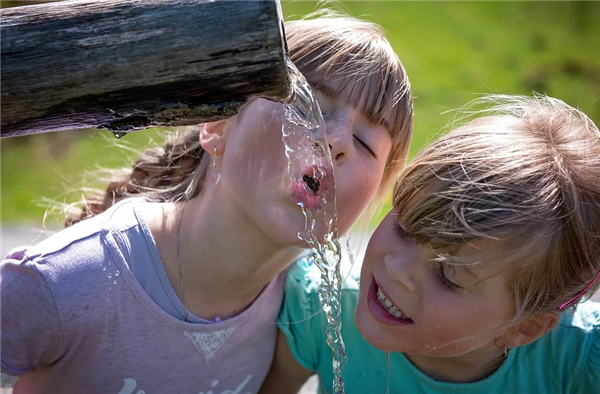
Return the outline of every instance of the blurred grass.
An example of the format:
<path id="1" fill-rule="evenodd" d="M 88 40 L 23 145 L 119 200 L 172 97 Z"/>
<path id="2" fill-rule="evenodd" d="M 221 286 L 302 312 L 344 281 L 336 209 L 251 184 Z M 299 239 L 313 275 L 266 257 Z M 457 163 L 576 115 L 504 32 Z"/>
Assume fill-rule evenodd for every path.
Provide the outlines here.
<path id="1" fill-rule="evenodd" d="M 48 206 L 47 199 L 60 203 L 77 201 L 83 187 L 100 188 L 106 184 L 96 176 L 99 168 L 111 168 L 130 167 L 139 152 L 147 146 L 152 146 L 149 139 L 162 142 L 162 136 L 170 129 L 152 129 L 129 134 L 118 142 L 108 131 L 94 130 L 78 130 L 5 139 L 0 141 L 1 153 L 1 225 L 10 224 L 30 223 L 37 226 L 41 225 L 44 214 Z M 60 218 L 56 217 L 49 225 L 60 225 Z"/>
<path id="2" fill-rule="evenodd" d="M 458 108 L 482 93 L 530 94 L 535 91 L 559 98 L 587 113 L 596 123 L 600 124 L 600 49 L 600 2 L 432 2 L 352 1 L 331 3 L 330 6 L 344 9 L 352 15 L 375 22 L 383 26 L 390 41 L 404 64 L 412 83 L 415 100 L 415 124 L 411 155 L 415 154 L 427 141 L 435 136 L 452 117 L 452 113 L 442 114 L 446 110 Z M 72 201 L 75 197 L 66 197 L 65 191 L 87 186 L 102 186 L 93 176 L 83 172 L 100 167 L 112 167 L 128 165 L 135 155 L 115 148 L 112 135 L 105 131 L 86 131 L 31 136 L 0 140 L 1 158 L 1 185 L 0 223 L 5 224 L 31 222 L 38 226 L 46 209 L 35 202 L 44 197 L 59 201 Z M 296 19 L 315 9 L 315 1 L 282 2 L 285 19 Z M 149 136 L 159 141 L 163 131 L 152 130 L 129 134 L 124 139 L 128 146 L 141 150 L 147 145 Z"/>

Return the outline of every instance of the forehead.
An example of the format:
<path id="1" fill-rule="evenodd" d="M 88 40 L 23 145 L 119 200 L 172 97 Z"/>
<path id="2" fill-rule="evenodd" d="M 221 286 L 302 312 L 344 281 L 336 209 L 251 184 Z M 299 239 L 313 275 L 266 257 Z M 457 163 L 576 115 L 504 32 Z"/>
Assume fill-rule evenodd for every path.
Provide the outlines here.
<path id="1" fill-rule="evenodd" d="M 389 134 L 392 130 L 393 116 L 392 111 L 388 111 L 387 116 L 379 116 L 373 112 L 373 103 L 368 102 L 371 98 L 369 94 L 359 94 L 360 87 L 354 85 L 357 83 L 349 79 L 339 78 L 320 82 L 315 88 L 329 98 L 343 102 L 354 107 L 358 110 L 373 124 L 383 126 Z"/>
<path id="2" fill-rule="evenodd" d="M 507 284 L 508 278 L 508 271 L 511 265 L 510 256 L 510 243 L 506 241 L 497 239 L 478 239 L 462 245 L 458 248 L 455 254 L 449 259 L 451 264 L 459 270 L 464 272 L 467 278 L 474 284 L 485 282 L 490 280 L 501 281 Z"/>

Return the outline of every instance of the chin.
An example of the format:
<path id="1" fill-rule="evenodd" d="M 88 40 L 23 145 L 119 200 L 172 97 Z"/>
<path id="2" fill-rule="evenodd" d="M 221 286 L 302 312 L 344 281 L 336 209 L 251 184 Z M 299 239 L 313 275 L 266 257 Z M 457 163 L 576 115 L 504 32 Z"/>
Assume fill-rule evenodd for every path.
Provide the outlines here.
<path id="1" fill-rule="evenodd" d="M 275 226 L 266 233 L 269 238 L 276 243 L 285 247 L 308 248 L 308 246 L 306 242 L 300 239 L 297 235 L 299 230 L 288 228 L 280 228 Z"/>
<path id="2" fill-rule="evenodd" d="M 393 340 L 386 340 L 386 336 L 374 326 L 369 324 L 361 325 L 357 320 L 356 325 L 364 340 L 372 346 L 381 350 L 388 353 L 400 351 L 395 344 Z"/>
<path id="3" fill-rule="evenodd" d="M 394 352 L 399 351 L 393 338 L 389 338 L 388 334 L 382 332 L 378 326 L 370 316 L 365 300 L 359 298 L 355 311 L 355 323 L 358 330 L 361 334 L 364 340 L 373 346 L 385 352 Z"/>

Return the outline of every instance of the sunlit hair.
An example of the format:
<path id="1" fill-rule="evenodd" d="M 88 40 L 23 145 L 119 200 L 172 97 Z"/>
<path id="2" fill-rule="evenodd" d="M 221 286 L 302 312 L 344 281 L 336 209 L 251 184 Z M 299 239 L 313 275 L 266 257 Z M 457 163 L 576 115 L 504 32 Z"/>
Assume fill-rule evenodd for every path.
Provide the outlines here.
<path id="1" fill-rule="evenodd" d="M 315 88 L 336 78 L 342 81 L 341 93 L 377 124 L 391 117 L 390 132 L 393 139 L 393 146 L 382 184 L 388 182 L 399 167 L 405 164 L 412 131 L 412 99 L 409 82 L 400 62 L 377 25 L 346 16 L 339 16 L 322 11 L 319 18 L 290 22 L 285 25 L 287 42 L 290 55 L 298 68 Z M 131 196 L 143 196 L 154 201 L 183 201 L 191 199 L 199 194 L 206 175 L 211 157 L 205 153 L 200 144 L 198 127 L 186 127 L 169 137 L 163 146 L 149 149 L 141 155 L 132 168 L 110 171 L 107 188 L 103 191 L 92 192 L 83 197 L 78 208 L 69 212 L 65 224 L 68 226 L 102 212 L 118 201 Z M 227 127 L 228 121 L 222 123 Z"/>
<path id="2" fill-rule="evenodd" d="M 412 93 L 408 77 L 401 63 L 387 39 L 382 28 L 374 23 L 335 13 L 330 10 L 324 10 L 312 14 L 301 20 L 286 23 L 285 29 L 290 49 L 290 58 L 304 75 L 313 88 L 324 90 L 332 90 L 337 97 L 356 108 L 365 115 L 375 124 L 382 125 L 387 124 L 392 141 L 392 147 L 387 163 L 383 181 L 384 188 L 394 179 L 396 174 L 406 163 L 412 133 L 413 115 Z"/>
<path id="3" fill-rule="evenodd" d="M 600 269 L 600 131 L 586 115 L 559 100 L 539 95 L 532 97 L 491 95 L 475 101 L 470 108 L 478 118 L 449 132 L 424 150 L 405 168 L 394 192 L 393 204 L 406 231 L 420 244 L 430 245 L 442 260 L 457 264 L 470 264 L 478 262 L 460 261 L 453 255 L 460 246 L 481 239 L 491 239 L 503 241 L 507 248 L 501 262 L 509 274 L 509 287 L 515 297 L 515 320 L 542 311 L 557 311 L 561 305 L 579 295 L 593 280 Z M 596 282 L 582 298 L 589 297 L 600 285 Z M 487 108 L 475 109 L 482 105 Z"/>

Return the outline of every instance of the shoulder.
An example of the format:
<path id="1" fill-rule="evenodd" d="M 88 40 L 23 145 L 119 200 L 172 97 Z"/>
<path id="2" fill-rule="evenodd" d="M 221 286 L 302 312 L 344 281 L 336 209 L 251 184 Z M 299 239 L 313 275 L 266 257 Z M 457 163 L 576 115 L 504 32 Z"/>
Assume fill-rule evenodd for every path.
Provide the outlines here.
<path id="1" fill-rule="evenodd" d="M 65 274 L 78 272 L 96 261 L 105 257 L 103 239 L 107 231 L 102 225 L 101 218 L 94 218 L 76 224 L 59 232 L 36 245 L 10 254 L 6 257 L 11 259 L 20 258 L 23 264 L 29 265 L 41 273 L 50 283 L 61 278 Z"/>
<path id="2" fill-rule="evenodd" d="M 600 303 L 588 301 L 578 305 L 575 311 L 565 316 L 559 323 L 561 326 L 573 328 L 579 330 L 585 333 L 595 333 L 597 334 L 600 329 Z"/>
<path id="3" fill-rule="evenodd" d="M 305 256 L 294 263 L 289 270 L 285 282 L 286 292 L 290 290 L 295 291 L 302 291 L 309 294 L 317 293 L 320 284 L 322 279 L 322 273 L 310 256 Z M 340 271 L 340 275 L 342 280 L 342 292 L 349 292 L 358 291 L 359 287 L 359 277 L 357 273 L 357 267 L 342 263 Z"/>
<path id="4" fill-rule="evenodd" d="M 558 358 L 566 361 L 565 368 L 571 371 L 569 382 L 572 388 L 569 392 L 582 393 L 595 392 L 600 385 L 600 303 L 588 301 L 578 305 L 576 310 L 565 314 L 559 323 L 559 326 L 555 332 L 555 346 L 560 346 L 561 351 L 564 355 L 558 353 Z"/>
<path id="5" fill-rule="evenodd" d="M 313 317 L 321 313 L 322 309 L 318 295 L 323 275 L 321 269 L 317 266 L 312 258 L 308 255 L 296 261 L 290 268 L 285 279 L 285 289 L 284 300 L 282 311 L 292 312 L 294 316 L 304 318 Z M 359 285 L 359 278 L 360 266 L 341 263 L 340 276 L 342 283 L 341 301 L 343 306 L 347 306 L 343 310 L 343 318 L 347 314 L 353 315 L 354 306 L 358 297 Z"/>
<path id="6" fill-rule="evenodd" d="M 593 345 L 597 345 L 600 338 L 600 303 L 588 301 L 579 304 L 575 310 L 568 311 L 563 314 L 557 325 L 549 334 L 549 338 L 556 342 L 571 343 L 571 346 L 561 346 L 568 348 L 578 344 L 587 350 L 591 349 Z"/>
<path id="7" fill-rule="evenodd" d="M 115 253 L 119 253 L 119 247 L 114 238 L 121 237 L 126 228 L 123 218 L 132 216 L 133 209 L 120 209 L 129 206 L 130 199 L 117 204 L 106 211 L 92 218 L 80 222 L 60 231 L 39 243 L 33 246 L 14 249 L 7 255 L 5 259 L 22 260 L 32 264 L 51 279 L 56 274 L 60 272 L 78 272 L 107 260 L 115 258 Z M 119 209 L 118 216 L 114 213 Z M 127 220 L 130 224 L 133 220 Z"/>
<path id="8" fill-rule="evenodd" d="M 552 374 L 555 380 L 562 382 L 566 392 L 583 393 L 590 388 L 600 385 L 600 304 L 588 301 L 578 305 L 576 309 L 563 313 L 559 322 L 549 333 L 535 342 L 525 347 L 523 354 L 526 358 L 533 357 L 538 359 L 540 364 L 544 366 L 543 371 Z"/>
<path id="9" fill-rule="evenodd" d="M 100 281 L 101 277 L 106 279 L 106 270 L 117 265 L 117 261 L 122 268 L 124 261 L 119 246 L 111 229 L 110 216 L 111 212 L 107 211 L 97 216 L 78 223 L 61 231 L 33 246 L 16 248 L 9 252 L 2 262 L 1 281 L 16 281 L 29 284 L 13 291 L 26 292 L 34 292 L 41 287 L 52 296 L 60 313 L 62 308 L 85 299 L 89 299 L 94 297 L 93 291 L 104 285 L 106 281 Z M 27 299 L 27 293 L 22 293 Z"/>

